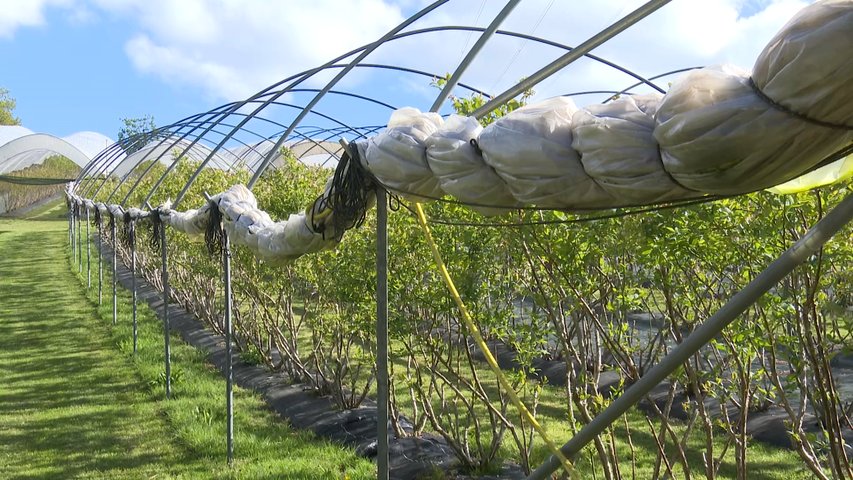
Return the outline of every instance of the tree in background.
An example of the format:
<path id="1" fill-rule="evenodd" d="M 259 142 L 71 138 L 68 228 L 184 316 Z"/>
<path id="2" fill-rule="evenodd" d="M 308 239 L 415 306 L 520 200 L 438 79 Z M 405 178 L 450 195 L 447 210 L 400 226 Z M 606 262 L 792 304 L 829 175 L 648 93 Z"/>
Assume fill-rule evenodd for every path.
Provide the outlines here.
<path id="1" fill-rule="evenodd" d="M 9 91 L 4 88 L 0 88 L 0 125 L 20 125 L 20 119 L 13 115 L 13 111 L 16 106 L 16 102 L 13 98 L 9 96 Z"/>
<path id="2" fill-rule="evenodd" d="M 133 153 L 139 150 L 152 141 L 156 137 L 155 133 L 156 127 L 153 116 L 149 115 L 135 118 L 122 118 L 121 120 L 124 126 L 119 131 L 117 137 L 119 142 L 122 146 L 127 154 Z"/>

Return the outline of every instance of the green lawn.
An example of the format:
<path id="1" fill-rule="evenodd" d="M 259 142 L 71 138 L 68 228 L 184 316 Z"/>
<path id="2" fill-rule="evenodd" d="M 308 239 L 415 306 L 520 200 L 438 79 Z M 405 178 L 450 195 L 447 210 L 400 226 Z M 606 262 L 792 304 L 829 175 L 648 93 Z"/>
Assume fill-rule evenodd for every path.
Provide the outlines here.
<path id="1" fill-rule="evenodd" d="M 54 204 L 31 213 L 27 220 L 0 219 L 0 479 L 48 478 L 294 478 L 372 478 L 376 467 L 352 452 L 302 432 L 293 432 L 253 394 L 239 389 L 235 392 L 235 465 L 230 468 L 225 465 L 224 424 L 224 380 L 202 361 L 204 355 L 173 339 L 174 400 L 162 400 L 162 331 L 154 313 L 140 304 L 140 335 L 138 356 L 131 354 L 129 297 L 125 291 L 120 295 L 119 326 L 112 327 L 109 290 L 105 287 L 104 304 L 98 308 L 96 290 L 85 291 L 85 280 L 70 272 L 64 205 Z M 110 285 L 109 269 L 105 268 L 105 285 Z"/>

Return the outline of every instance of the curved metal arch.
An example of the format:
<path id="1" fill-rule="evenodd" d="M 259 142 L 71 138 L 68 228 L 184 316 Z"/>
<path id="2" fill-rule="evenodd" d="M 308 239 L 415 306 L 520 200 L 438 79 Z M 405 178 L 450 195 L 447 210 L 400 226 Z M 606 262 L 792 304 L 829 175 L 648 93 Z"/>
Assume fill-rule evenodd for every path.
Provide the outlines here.
<path id="1" fill-rule="evenodd" d="M 149 160 L 149 157 L 143 157 L 131 168 L 119 184 L 115 188 L 106 201 L 109 202 L 118 190 L 126 181 L 136 168 L 144 162 Z M 120 205 L 124 206 L 137 187 L 144 177 L 144 175 L 139 175 L 135 183 L 122 200 Z M 248 148 L 247 153 L 254 151 L 260 155 L 262 154 L 256 150 L 254 145 L 251 145 L 240 139 L 235 139 L 235 141 L 243 146 Z M 226 150 L 236 159 L 228 165 L 228 169 L 232 170 L 242 159 L 232 151 Z M 269 139 L 249 129 L 242 130 L 263 140 Z M 226 135 L 222 132 L 214 129 L 212 132 L 221 135 Z M 148 172 L 158 162 L 154 161 L 152 167 L 146 168 L 145 172 Z M 219 125 L 230 127 L 228 123 L 220 123 Z M 192 122 L 188 122 L 190 125 Z"/>
<path id="2" fill-rule="evenodd" d="M 219 109 L 226 108 L 232 104 L 228 104 L 217 107 L 206 112 L 200 113 L 186 118 L 167 126 L 161 128 L 162 130 L 175 129 L 179 131 L 187 125 L 200 122 L 198 119 L 206 115 L 210 115 Z M 157 159 L 143 171 L 136 183 L 132 188 L 131 192 L 135 190 L 142 178 L 146 176 L 154 166 L 162 157 L 162 155 L 157 157 Z M 169 135 L 164 135 L 160 142 L 154 146 L 154 149 L 160 148 L 161 145 L 170 138 L 174 138 L 175 134 L 173 133 Z M 148 160 L 145 158 L 141 158 L 132 168 L 132 170 L 137 168 L 142 162 Z M 95 196 L 106 181 L 105 179 L 95 192 Z M 169 151 L 177 143 L 177 141 L 165 151 Z"/>
<path id="3" fill-rule="evenodd" d="M 150 171 L 166 152 L 171 150 L 171 148 L 166 150 L 151 163 L 141 175 L 137 178 L 135 183 L 122 202 L 123 206 L 126 202 L 127 198 L 135 191 L 142 179 L 146 177 Z M 174 127 L 185 128 L 194 124 L 199 125 L 203 125 L 209 123 L 218 124 L 209 120 L 205 121 L 190 120 L 180 122 L 180 124 L 173 124 L 170 128 Z M 241 130 L 254 135 L 256 137 L 265 141 L 269 141 L 280 133 L 275 133 L 267 137 L 248 129 L 244 128 Z M 255 119 L 266 122 L 281 128 L 283 129 L 287 128 L 284 124 L 271 120 L 261 116 L 256 116 Z M 133 168 L 135 168 L 144 161 L 152 160 L 150 157 L 142 157 Z M 341 131 L 351 130 L 353 128 L 345 125 L 337 128 L 336 130 Z M 188 137 L 194 137 L 191 132 L 195 131 L 196 127 L 189 131 L 186 136 L 181 137 L 184 139 Z M 232 115 L 244 116 L 248 114 L 238 112 L 234 112 Z M 174 138 L 175 135 L 164 137 L 165 141 L 169 138 Z M 115 193 L 120 185 L 124 183 L 124 178 L 121 183 L 116 188 L 113 193 Z M 281 104 L 290 107 L 297 108 L 291 105 Z M 242 142 L 239 142 L 245 146 L 249 146 Z M 97 195 L 100 188 L 93 195 Z M 216 133 L 222 134 L 222 132 L 216 131 Z M 160 144 L 159 144 L 154 148 L 159 148 Z M 227 126 L 233 126 L 229 124 L 224 124 Z M 179 142 L 177 141 L 172 144 L 174 145 Z M 216 107 L 220 109 L 224 107 Z M 217 123 L 222 125 L 222 122 Z M 146 201 L 150 200 L 150 196 L 147 200 Z M 111 193 L 110 198 L 113 197 Z"/>
<path id="4" fill-rule="evenodd" d="M 121 157 L 126 154 L 119 144 L 117 143 L 100 152 L 80 174 L 75 181 L 75 190 L 82 196 L 95 198 L 89 194 L 91 185 L 95 183 L 100 175 L 105 172 L 117 157 Z"/>
<path id="5" fill-rule="evenodd" d="M 251 102 L 266 95 L 273 89 L 292 80 L 290 87 L 292 88 L 311 76 L 322 70 L 325 66 L 322 66 L 296 74 L 279 81 L 255 94 L 247 99 L 240 102 L 233 102 L 230 108 L 220 114 L 220 120 Z M 438 0 L 405 21 L 397 28 L 404 28 L 433 10 L 442 4 L 446 3 L 449 0 Z M 346 53 L 331 60 L 326 65 L 332 64 L 349 57 L 369 47 L 365 46 L 356 49 Z M 253 116 L 266 106 L 263 105 L 250 114 Z M 274 96 L 272 100 L 276 99 L 284 93 L 282 92 Z M 149 193 L 149 200 L 154 191 Z M 165 175 L 172 170 L 168 169 Z M 243 124 L 249 120 L 244 119 Z M 196 172 L 195 177 L 201 171 Z M 162 183 L 162 177 L 158 183 Z M 204 131 L 201 136 L 205 135 Z"/>
<path id="6" fill-rule="evenodd" d="M 303 110 L 291 124 L 276 144 L 275 149 L 279 148 L 292 131 L 324 96 L 336 84 L 363 59 L 396 34 L 445 3 L 450 0 L 437 0 L 407 19 L 376 41 L 363 48 L 363 49 L 349 65 L 340 72 L 305 106 Z M 273 157 L 267 157 L 246 186 L 251 189 Z M 253 111 L 251 115 L 255 115 L 266 107 L 269 103 L 278 99 L 287 90 L 283 90 Z M 203 167 L 203 164 L 191 178 L 175 202 L 177 205 Z M 292 84 L 291 88 L 310 77 L 314 73 L 304 76 Z M 226 137 L 216 149 L 221 147 L 227 139 Z M 331 64 L 340 60 L 336 59 Z M 245 118 L 244 122 L 249 121 Z"/>
<path id="7" fill-rule="evenodd" d="M 81 187 L 81 192 L 85 189 L 90 192 L 93 187 L 92 197 L 97 195 L 108 181 L 112 173 L 121 167 L 128 158 L 133 156 L 138 151 L 146 149 L 151 150 L 156 150 L 162 143 L 162 142 L 151 148 L 152 138 L 161 138 L 166 139 L 170 137 L 169 132 L 164 129 L 159 129 L 156 134 L 142 134 L 132 137 L 132 142 L 123 146 L 133 148 L 133 153 L 127 154 L 125 149 L 121 148 L 115 152 L 104 161 L 96 174 L 90 176 L 91 182 Z M 140 164 L 149 159 L 143 155 L 129 169 L 130 173 Z M 128 174 L 125 174 L 123 178 L 119 181 L 119 186 L 123 183 Z M 99 178 L 101 178 L 100 184 L 95 187 Z M 106 174 L 109 170 L 110 174 Z"/>
<path id="8" fill-rule="evenodd" d="M 205 112 L 188 117 L 172 124 L 158 129 L 157 131 L 169 131 L 169 134 L 158 135 L 162 139 L 151 150 L 160 149 L 163 144 L 171 138 L 175 138 L 180 131 L 187 126 L 200 123 L 205 124 L 210 121 L 201 121 L 197 119 L 207 116 L 214 115 L 223 108 L 227 108 L 233 104 L 233 102 L 215 108 Z M 141 177 L 146 176 L 156 163 L 160 161 L 165 153 L 169 152 L 188 135 L 183 135 L 174 142 L 168 147 L 164 149 L 163 153 L 156 158 L 142 174 Z M 143 157 L 134 165 L 133 170 L 144 161 L 150 160 L 150 158 Z M 96 189 L 95 194 L 99 192 L 106 180 Z M 187 147 L 181 154 L 185 154 L 191 147 Z M 135 190 L 136 184 L 131 191 Z"/>
<path id="9" fill-rule="evenodd" d="M 484 105 L 475 110 L 471 115 L 476 118 L 481 118 L 512 98 L 536 85 L 540 82 L 566 67 L 590 51 L 669 3 L 672 0 L 648 0 L 644 4 L 591 37 L 570 51 L 525 78 L 510 88 L 499 94 Z"/>
<path id="10" fill-rule="evenodd" d="M 393 40 L 395 40 L 418 34 L 448 31 L 484 32 L 486 29 L 481 27 L 454 25 L 452 26 L 438 26 L 404 32 L 394 37 Z M 642 84 L 646 84 L 655 89 L 663 93 L 662 89 L 651 81 L 653 79 L 646 79 L 638 74 L 627 68 L 619 65 L 604 58 L 590 53 L 585 53 L 582 56 L 603 64 L 619 71 L 636 79 Z M 576 47 L 571 47 L 567 45 L 540 37 L 519 32 L 497 29 L 494 34 L 498 35 L 507 36 L 535 42 L 567 51 L 571 51 Z M 490 98 L 493 96 L 461 83 L 458 84 Z"/>
<path id="11" fill-rule="evenodd" d="M 75 182 L 82 187 L 82 181 L 85 177 L 85 175 L 90 175 L 91 170 L 95 167 L 102 157 L 106 155 L 108 149 L 101 152 L 83 169 Z M 156 132 L 163 131 L 188 120 L 198 118 L 211 112 L 209 110 L 208 112 L 198 113 L 187 117 L 172 124 L 155 129 L 152 133 L 156 135 Z M 135 142 L 131 146 L 136 146 L 139 144 L 143 143 L 143 136 L 139 136 L 139 138 L 131 139 Z M 114 145 L 118 147 L 122 153 L 124 153 L 123 142 L 116 142 Z M 99 175 L 104 172 L 109 165 L 106 165 L 95 174 Z"/>
<path id="12" fill-rule="evenodd" d="M 288 91 L 317 91 L 314 89 L 300 89 L 292 88 L 292 86 L 300 83 L 320 70 L 327 68 L 354 68 L 361 67 L 394 69 L 400 71 L 405 71 L 435 78 L 435 75 L 414 69 L 376 64 L 358 64 L 353 66 L 351 63 L 345 66 L 339 65 L 329 65 L 316 69 L 312 69 L 288 78 L 297 78 L 299 79 L 292 83 L 290 89 L 285 89 L 276 93 L 276 97 Z M 479 27 L 451 26 L 441 26 L 424 29 L 415 30 L 399 33 L 390 37 L 387 41 L 393 40 L 423 33 L 452 30 L 469 31 L 478 31 L 482 32 L 486 30 Z M 538 42 L 544 44 L 571 51 L 571 47 L 538 37 L 516 32 L 498 30 L 497 34 L 510 36 Z M 639 84 L 647 84 L 660 91 L 660 87 L 633 72 L 614 63 L 591 54 L 587 54 L 586 56 L 625 73 L 639 80 Z M 385 107 L 394 108 L 388 104 L 372 98 L 348 92 L 338 92 L 327 87 L 325 93 L 334 93 L 346 95 L 384 105 Z M 229 105 L 231 108 L 221 106 L 220 115 L 226 116 L 233 112 L 234 107 L 239 108 L 237 105 L 245 105 L 249 101 L 236 102 Z M 262 95 L 262 92 L 269 92 L 271 89 L 288 81 L 287 78 L 267 88 L 260 93 L 255 95 L 255 97 Z M 343 58 L 359 51 L 363 51 L 369 46 L 374 46 L 379 42 L 375 42 L 369 45 L 352 51 L 339 58 Z M 220 149 L 219 145 L 213 149 L 210 158 Z M 473 91 L 478 91 L 470 86 L 459 84 Z M 270 160 L 275 154 L 274 149 L 272 149 L 269 155 Z M 287 138 L 280 138 L 278 143 L 283 143 Z M 255 178 L 258 177 L 262 172 L 255 171 Z M 215 124 L 217 120 L 211 120 L 210 124 Z M 251 113 L 248 118 L 261 118 L 257 116 L 251 117 Z M 203 138 L 204 134 L 197 136 L 197 138 Z M 337 76 L 339 77 L 346 72 L 342 72 Z M 477 92 L 487 96 L 485 92 Z M 262 165 L 258 170 L 266 167 Z M 230 138 L 223 140 L 222 144 Z M 190 186 L 185 185 L 185 190 Z"/>
<path id="13" fill-rule="evenodd" d="M 166 154 L 173 154 L 176 150 L 169 150 L 161 147 L 153 146 L 153 148 L 150 143 L 145 147 L 127 157 L 138 157 L 137 161 L 126 164 L 127 158 L 114 167 L 114 171 L 120 169 L 127 168 L 127 170 L 121 177 L 113 189 L 105 199 L 105 203 L 111 202 L 116 194 L 131 176 L 133 176 L 137 167 L 145 162 L 151 162 L 151 166 L 159 162 L 153 157 L 161 158 Z M 209 147 L 203 144 L 197 144 L 193 148 L 183 152 L 181 155 L 193 160 L 199 160 L 207 155 Z M 236 160 L 230 160 L 220 155 L 217 158 L 217 167 L 226 170 L 231 170 L 236 162 Z M 96 196 L 107 183 L 106 178 L 94 193 Z M 157 152 L 158 149 L 165 150 L 159 154 Z M 131 195 L 133 191 L 129 191 L 127 196 Z M 124 200 L 119 204 L 124 206 Z"/>
<path id="14" fill-rule="evenodd" d="M 319 112 L 314 112 L 318 115 L 341 125 L 340 127 L 336 127 L 335 130 L 340 133 L 349 131 L 356 134 L 359 136 L 365 135 L 359 131 L 363 129 L 363 127 L 352 127 L 342 123 L 332 117 L 326 115 Z M 153 167 L 170 149 L 162 152 L 160 156 L 156 157 L 152 163 L 140 177 L 138 178 L 136 183 L 128 194 L 128 197 L 136 189 L 141 181 Z M 265 137 L 244 127 L 240 130 L 251 133 L 265 141 L 271 141 L 272 138 L 276 137 L 280 133 L 275 133 L 268 137 Z M 283 124 L 266 118 L 261 116 L 255 116 L 254 119 L 272 124 L 281 128 L 287 128 Z M 166 179 L 165 173 L 158 181 L 158 182 L 149 193 L 142 206 L 149 201 L 157 187 Z M 296 109 L 302 108 L 301 107 L 294 105 L 281 102 L 275 102 L 275 104 Z M 191 146 L 186 147 L 181 154 L 185 154 L 185 152 L 194 146 L 196 142 L 192 142 Z M 198 122 L 184 122 L 181 127 L 186 127 L 193 123 L 200 123 Z M 231 115 L 246 116 L 246 114 L 239 112 L 235 112 Z M 181 138 L 185 140 L 189 136 L 193 136 L 189 131 L 186 135 Z M 140 163 L 142 161 L 151 160 L 151 157 L 140 159 Z M 222 122 L 216 123 L 214 121 L 214 125 L 222 124 Z M 383 127 L 377 127 L 372 130 L 373 131 Z M 254 166 L 252 166 L 248 169 L 254 170 Z M 220 135 L 223 133 L 217 131 Z M 217 152 L 213 154 L 219 154 Z M 195 130 L 194 128 L 191 132 Z"/>
<path id="15" fill-rule="evenodd" d="M 628 69 L 601 57 L 587 52 L 581 55 L 615 69 L 638 80 L 639 84 L 645 84 L 660 92 L 665 91 L 651 81 Z M 393 36 L 388 41 L 396 40 L 419 34 L 454 30 L 486 32 L 487 28 L 462 26 L 438 26 L 404 32 Z M 515 37 L 536 42 L 571 52 L 574 48 L 557 42 L 517 32 L 496 29 L 495 34 Z M 427 72 L 395 66 L 393 70 L 407 71 L 420 74 Z M 379 68 L 390 68 L 380 64 L 358 64 L 366 67 Z M 466 86 L 471 90 L 484 95 L 490 96 L 479 90 Z M 262 173 L 257 171 L 252 180 L 256 180 Z M 338 65 L 330 65 L 323 68 L 333 68 Z M 298 123 L 300 117 L 293 121 Z M 254 184 L 250 180 L 249 187 Z M 261 168 L 265 168 L 262 164 Z"/>
<path id="16" fill-rule="evenodd" d="M 377 104 L 378 105 L 385 107 L 391 110 L 395 110 L 398 108 L 386 103 L 381 101 L 374 98 L 350 92 L 334 90 L 328 92 L 329 94 L 345 96 L 354 98 Z M 319 92 L 319 89 L 300 88 L 302 89 L 292 89 L 287 92 L 293 92 L 299 93 L 310 92 Z"/>
<path id="17" fill-rule="evenodd" d="M 246 123 L 253 119 L 265 119 L 257 114 L 261 107 L 250 114 L 245 114 L 237 112 L 233 112 L 230 114 L 246 116 L 241 122 L 213 148 L 207 158 L 202 162 L 188 181 L 177 198 L 174 203 L 175 208 L 188 190 L 201 171 L 219 150 L 223 148 L 225 143 L 231 139 L 237 132 L 241 131 Z M 273 105 L 283 106 L 304 112 L 311 113 L 323 118 L 343 127 L 356 134 L 359 134 L 356 128 L 349 125 L 331 116 L 315 110 L 306 110 L 305 106 L 296 105 L 275 100 L 268 100 L 263 102 L 262 107 Z M 148 202 L 159 187 L 174 167 L 170 165 L 153 187 L 146 197 L 145 202 Z M 214 124 L 222 120 L 218 120 L 207 127 L 204 132 L 193 141 L 188 148 L 192 147 L 196 142 L 212 129 Z M 281 139 L 285 137 L 283 133 L 268 156 L 270 159 L 280 147 L 283 142 Z M 253 100 L 245 103 L 260 103 L 262 100 Z M 276 95 L 276 98 L 280 97 L 285 91 Z M 285 133 L 290 128 L 286 127 Z M 186 138 L 187 134 L 180 138 Z"/>

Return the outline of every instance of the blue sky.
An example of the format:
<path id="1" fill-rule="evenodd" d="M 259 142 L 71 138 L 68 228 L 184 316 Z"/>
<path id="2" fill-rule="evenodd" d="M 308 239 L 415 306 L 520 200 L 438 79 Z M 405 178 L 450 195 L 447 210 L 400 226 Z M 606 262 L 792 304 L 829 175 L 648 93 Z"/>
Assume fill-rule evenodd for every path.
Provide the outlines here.
<path id="1" fill-rule="evenodd" d="M 0 20 L 0 87 L 7 88 L 19 104 L 15 112 L 31 130 L 62 136 L 90 129 L 115 138 L 122 117 L 154 116 L 158 124 L 165 124 L 232 100 L 238 100 L 283 77 L 322 63 L 336 54 L 371 41 L 426 3 L 420 0 L 90 0 L 4 0 Z M 679 67 L 731 62 L 748 69 L 762 46 L 792 14 L 808 2 L 796 0 L 677 0 L 595 52 L 648 76 Z M 525 0 L 504 26 L 574 46 L 639 5 L 639 0 L 603 0 L 593 3 L 562 0 Z M 560 52 L 504 37 L 491 43 L 463 80 L 495 94 L 556 57 Z M 450 72 L 477 36 L 456 32 L 402 41 L 378 53 L 374 61 L 414 67 L 438 73 Z M 425 110 L 436 93 L 427 79 L 361 72 L 348 78 L 341 89 L 379 97 L 396 106 L 413 105 Z M 620 88 L 630 83 L 628 78 L 586 61 L 538 86 L 540 96 L 593 88 Z M 446 24 L 486 25 L 504 3 L 496 0 L 453 0 L 418 25 L 423 26 Z M 368 114 L 341 100 L 325 106 L 353 119 L 364 113 L 364 124 L 379 122 L 387 113 Z M 291 97 L 296 104 L 308 97 Z M 319 78 L 308 86 L 322 85 Z"/>
<path id="2" fill-rule="evenodd" d="M 3 65 L 0 75 L 0 86 L 8 89 L 17 102 L 15 113 L 29 129 L 61 136 L 84 130 L 98 131 L 114 139 L 121 125 L 120 118 L 151 114 L 161 122 L 173 121 L 222 103 L 190 86 L 167 83 L 136 68 L 125 51 L 125 44 L 136 25 L 132 19 L 116 16 L 80 19 L 68 15 L 68 11 L 60 8 L 44 8 L 44 24 L 18 28 L 10 38 L 0 38 L 0 58 Z"/>

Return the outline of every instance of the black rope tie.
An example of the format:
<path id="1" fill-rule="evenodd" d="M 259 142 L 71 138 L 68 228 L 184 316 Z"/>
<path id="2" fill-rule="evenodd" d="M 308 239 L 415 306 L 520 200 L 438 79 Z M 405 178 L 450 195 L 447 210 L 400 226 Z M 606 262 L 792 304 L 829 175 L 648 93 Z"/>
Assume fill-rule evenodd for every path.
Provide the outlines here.
<path id="1" fill-rule="evenodd" d="M 212 200 L 208 204 L 209 213 L 208 216 L 208 223 L 205 232 L 205 244 L 210 255 L 221 254 L 223 246 L 222 214 L 217 203 Z"/>
<path id="2" fill-rule="evenodd" d="M 400 211 L 403 205 L 403 201 L 401 197 L 397 194 L 392 193 L 386 190 L 388 194 L 388 207 L 390 211 L 395 212 Z"/>
<path id="3" fill-rule="evenodd" d="M 473 138 L 469 140 L 469 143 L 479 157 L 483 158 L 483 154 L 482 150 L 479 145 L 477 139 Z"/>
<path id="4" fill-rule="evenodd" d="M 160 239 L 162 234 L 163 224 L 160 214 L 160 209 L 158 208 L 151 211 L 150 220 L 151 227 L 150 231 L 151 235 L 149 240 L 149 244 L 154 251 L 160 251 Z"/>
<path id="5" fill-rule="evenodd" d="M 359 227 L 364 223 L 371 196 L 375 193 L 376 183 L 372 176 L 361 164 L 356 146 L 352 145 L 345 150 L 338 163 L 327 195 L 321 195 L 316 199 L 312 208 L 312 213 L 316 214 L 327 209 L 332 210 L 331 222 L 334 240 L 340 240 L 346 230 Z M 312 229 L 326 237 L 327 223 L 316 224 L 312 219 Z"/>
<path id="6" fill-rule="evenodd" d="M 111 236 L 114 230 L 115 224 L 115 218 L 114 214 L 111 209 L 110 211 L 109 209 L 109 218 L 108 227 L 111 233 L 110 232 Z M 113 243 L 115 240 L 115 238 L 112 238 Z"/>
<path id="7" fill-rule="evenodd" d="M 123 244 L 129 249 L 134 242 L 134 228 L 133 224 L 134 222 L 129 212 L 123 212 L 123 227 L 121 233 Z"/>
<path id="8" fill-rule="evenodd" d="M 755 83 L 752 77 L 749 77 L 748 83 L 757 96 L 776 109 L 805 122 L 827 128 L 845 130 L 853 130 L 853 126 L 832 123 L 812 118 L 806 115 L 793 110 L 777 102 L 765 94 Z"/>

